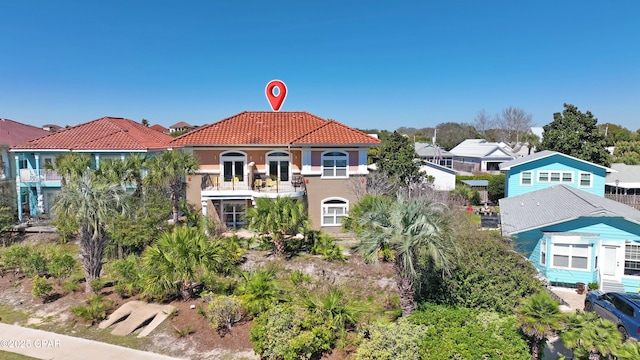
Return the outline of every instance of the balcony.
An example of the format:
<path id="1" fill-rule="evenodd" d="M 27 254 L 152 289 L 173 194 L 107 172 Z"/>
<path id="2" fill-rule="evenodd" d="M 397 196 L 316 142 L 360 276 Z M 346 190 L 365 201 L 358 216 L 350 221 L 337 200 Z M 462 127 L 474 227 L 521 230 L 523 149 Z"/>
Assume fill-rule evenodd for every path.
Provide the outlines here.
<path id="1" fill-rule="evenodd" d="M 246 181 L 240 181 L 236 178 L 232 181 L 221 181 L 221 178 L 215 175 L 203 175 L 201 184 L 202 196 L 227 196 L 231 195 L 251 197 L 251 198 L 262 197 L 274 198 L 279 196 L 298 197 L 304 196 L 306 189 L 304 180 L 302 176 L 295 176 L 289 181 L 283 182 L 277 179 L 276 180 L 268 179 L 264 180 L 257 177 L 251 185 Z"/>
<path id="2" fill-rule="evenodd" d="M 62 178 L 56 171 L 52 170 L 46 170 L 42 169 L 40 172 L 40 179 L 37 175 L 36 170 L 30 169 L 20 169 L 20 181 L 24 183 L 50 182 L 59 182 Z"/>

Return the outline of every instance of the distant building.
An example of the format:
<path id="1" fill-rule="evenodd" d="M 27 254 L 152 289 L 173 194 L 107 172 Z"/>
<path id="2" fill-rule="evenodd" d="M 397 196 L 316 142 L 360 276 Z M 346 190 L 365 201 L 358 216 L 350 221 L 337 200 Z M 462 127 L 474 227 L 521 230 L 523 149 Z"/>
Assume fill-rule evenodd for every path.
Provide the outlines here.
<path id="1" fill-rule="evenodd" d="M 414 143 L 415 151 L 419 157 L 428 162 L 440 165 L 450 169 L 453 168 L 453 154 L 445 150 L 430 143 L 418 143 Z"/>
<path id="2" fill-rule="evenodd" d="M 471 172 L 480 172 L 499 173 L 499 164 L 508 161 L 518 158 L 507 144 L 502 143 L 489 142 L 483 139 L 467 139 L 449 151 L 453 156 L 453 168 L 460 171 Z"/>
<path id="3" fill-rule="evenodd" d="M 179 123 L 174 124 L 169 127 L 169 131 L 170 133 L 177 132 L 187 132 L 193 130 L 195 127 L 183 121 L 177 122 Z"/>
<path id="4" fill-rule="evenodd" d="M 169 133 L 169 129 L 164 127 L 164 126 L 157 124 L 155 124 L 151 126 L 150 125 L 150 129 L 152 129 L 162 133 L 167 134 Z"/>

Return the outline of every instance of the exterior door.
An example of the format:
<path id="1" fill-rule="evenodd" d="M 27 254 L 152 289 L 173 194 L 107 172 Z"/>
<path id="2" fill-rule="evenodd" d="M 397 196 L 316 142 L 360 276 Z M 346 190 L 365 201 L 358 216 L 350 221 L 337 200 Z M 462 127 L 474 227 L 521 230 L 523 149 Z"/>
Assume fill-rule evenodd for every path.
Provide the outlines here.
<path id="1" fill-rule="evenodd" d="M 245 224 L 245 220 L 244 219 L 246 211 L 246 201 L 242 200 L 236 201 L 230 200 L 232 201 L 223 201 L 223 218 L 225 223 L 227 227 L 232 228 L 237 228 Z"/>
<path id="2" fill-rule="evenodd" d="M 620 246 L 607 245 L 603 245 L 601 255 L 601 275 L 603 280 L 607 280 L 620 281 L 623 273 L 623 248 Z"/>

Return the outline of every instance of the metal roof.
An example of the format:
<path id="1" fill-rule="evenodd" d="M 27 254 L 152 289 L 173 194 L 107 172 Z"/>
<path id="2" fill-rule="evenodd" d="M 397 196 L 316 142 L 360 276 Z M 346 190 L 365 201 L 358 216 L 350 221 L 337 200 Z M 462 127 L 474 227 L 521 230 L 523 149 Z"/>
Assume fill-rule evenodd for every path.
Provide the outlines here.
<path id="1" fill-rule="evenodd" d="M 605 169 L 608 172 L 615 172 L 615 170 L 608 168 L 604 166 L 593 163 L 580 159 L 561 153 L 554 151 L 547 150 L 543 150 L 524 157 L 519 158 L 499 164 L 500 170 L 509 170 L 513 167 L 534 161 L 540 159 L 553 156 L 561 156 L 585 163 L 597 167 Z"/>
<path id="2" fill-rule="evenodd" d="M 487 187 L 489 182 L 488 180 L 461 180 L 461 182 L 472 187 Z"/>
<path id="3" fill-rule="evenodd" d="M 564 222 L 583 217 L 622 217 L 629 221 L 640 224 L 640 211 L 624 204 L 571 187 L 562 184 L 551 187 L 499 200 L 503 235 L 507 236 Z"/>

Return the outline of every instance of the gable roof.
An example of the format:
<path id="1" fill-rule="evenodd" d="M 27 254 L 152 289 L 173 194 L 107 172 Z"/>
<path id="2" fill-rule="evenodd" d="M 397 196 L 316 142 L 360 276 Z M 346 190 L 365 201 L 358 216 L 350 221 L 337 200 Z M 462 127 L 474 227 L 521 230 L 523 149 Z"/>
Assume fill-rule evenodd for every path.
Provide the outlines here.
<path id="1" fill-rule="evenodd" d="M 192 128 L 193 126 L 183 121 L 181 121 L 179 122 L 174 124 L 169 127 L 170 129 L 183 128 Z"/>
<path id="2" fill-rule="evenodd" d="M 151 126 L 148 128 L 161 132 L 165 132 L 169 130 L 169 129 L 164 127 L 164 126 L 157 124 L 155 124 Z"/>
<path id="3" fill-rule="evenodd" d="M 499 164 L 500 170 L 510 170 L 512 167 L 517 166 L 537 160 L 553 156 L 562 156 L 568 158 L 587 164 L 604 169 L 608 172 L 616 172 L 616 170 L 611 169 L 601 165 L 596 164 L 580 159 L 561 153 L 553 151 L 547 150 L 542 150 L 544 151 L 537 152 L 530 155 L 506 162 Z"/>
<path id="4" fill-rule="evenodd" d="M 181 145 L 286 145 L 307 144 L 340 145 L 363 144 L 374 145 L 380 143 L 380 140 L 333 120 L 326 120 L 306 112 L 252 112 L 246 111 L 214 123 L 202 126 L 190 132 L 175 139 L 174 143 Z"/>
<path id="5" fill-rule="evenodd" d="M 457 171 L 455 170 L 439 164 L 428 161 L 424 161 L 421 165 L 420 169 L 422 171 L 424 167 L 428 167 L 441 171 L 446 172 L 453 175 L 457 174 Z"/>
<path id="6" fill-rule="evenodd" d="M 50 132 L 34 126 L 21 123 L 8 119 L 0 118 L 0 145 L 14 146 L 36 138 L 48 135 Z"/>
<path id="7" fill-rule="evenodd" d="M 640 211 L 624 204 L 571 187 L 562 184 L 512 197 L 499 199 L 503 235 L 511 235 L 584 217 L 621 217 L 629 221 L 640 224 Z"/>
<path id="8" fill-rule="evenodd" d="M 482 158 L 498 151 L 504 154 L 503 158 L 515 158 L 516 156 L 506 144 L 502 143 L 489 142 L 483 139 L 467 139 L 449 151 L 455 156 L 464 157 Z"/>
<path id="9" fill-rule="evenodd" d="M 454 155 L 442 148 L 435 149 L 437 148 L 433 144 L 429 143 L 423 143 L 416 142 L 414 145 L 415 152 L 421 157 L 440 157 L 438 156 L 447 157 L 452 157 Z"/>
<path id="10" fill-rule="evenodd" d="M 105 117 L 58 131 L 45 136 L 13 147 L 11 151 L 24 149 L 35 150 L 62 150 L 77 151 L 90 150 L 94 151 L 105 150 L 122 150 L 137 151 L 165 149 L 171 147 L 170 142 L 174 139 L 171 136 L 158 132 L 132 120 L 112 117 Z"/>

